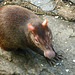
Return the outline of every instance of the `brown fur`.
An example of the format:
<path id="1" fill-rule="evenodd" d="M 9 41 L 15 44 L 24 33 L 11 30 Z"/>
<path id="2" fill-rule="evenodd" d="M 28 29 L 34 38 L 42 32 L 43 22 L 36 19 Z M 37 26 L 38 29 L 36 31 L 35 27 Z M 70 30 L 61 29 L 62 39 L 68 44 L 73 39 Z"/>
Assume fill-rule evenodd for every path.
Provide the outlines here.
<path id="1" fill-rule="evenodd" d="M 12 50 L 18 50 L 18 48 L 20 48 L 24 50 L 25 50 L 26 47 L 28 47 L 32 49 L 34 51 L 50 59 L 55 57 L 55 53 L 52 46 L 51 40 L 52 40 L 51 36 L 51 32 L 47 25 L 43 26 L 42 22 L 43 23 L 44 23 L 41 19 L 32 12 L 29 10 L 28 10 L 25 8 L 15 5 L 5 5 L 7 6 L 0 7 L 0 47 L 4 49 L 5 50 L 11 51 Z M 35 30 L 30 30 L 28 27 L 29 23 L 31 23 L 31 25 L 34 29 Z"/>
<path id="2" fill-rule="evenodd" d="M 5 50 L 9 50 L 18 49 L 20 47 L 24 47 L 24 49 L 27 43 L 27 39 L 25 34 L 27 34 L 23 31 L 27 30 L 27 24 L 29 20 L 29 19 L 34 18 L 38 18 L 35 14 L 28 10 L 19 6 L 13 5 L 5 5 L 7 6 L 0 7 L 0 46 Z"/>

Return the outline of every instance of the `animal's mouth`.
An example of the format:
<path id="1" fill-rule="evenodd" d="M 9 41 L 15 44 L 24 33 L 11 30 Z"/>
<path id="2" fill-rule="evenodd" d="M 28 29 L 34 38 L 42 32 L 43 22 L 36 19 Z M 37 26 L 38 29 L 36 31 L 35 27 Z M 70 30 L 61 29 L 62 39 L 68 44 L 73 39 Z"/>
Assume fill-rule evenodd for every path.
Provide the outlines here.
<path id="1" fill-rule="evenodd" d="M 55 56 L 55 52 L 52 50 L 44 50 L 44 56 L 50 59 L 54 58 Z"/>

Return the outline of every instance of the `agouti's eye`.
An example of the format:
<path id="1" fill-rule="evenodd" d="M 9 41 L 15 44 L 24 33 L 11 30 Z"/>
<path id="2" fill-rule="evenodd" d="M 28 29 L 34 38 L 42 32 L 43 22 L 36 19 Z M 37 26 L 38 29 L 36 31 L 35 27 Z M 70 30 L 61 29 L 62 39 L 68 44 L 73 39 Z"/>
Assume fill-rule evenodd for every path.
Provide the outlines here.
<path id="1" fill-rule="evenodd" d="M 40 44 L 38 40 L 36 39 L 35 38 L 35 42 L 38 47 Z"/>
<path id="2" fill-rule="evenodd" d="M 38 43 L 39 43 L 37 38 L 36 40 L 35 38 L 35 42 Z"/>

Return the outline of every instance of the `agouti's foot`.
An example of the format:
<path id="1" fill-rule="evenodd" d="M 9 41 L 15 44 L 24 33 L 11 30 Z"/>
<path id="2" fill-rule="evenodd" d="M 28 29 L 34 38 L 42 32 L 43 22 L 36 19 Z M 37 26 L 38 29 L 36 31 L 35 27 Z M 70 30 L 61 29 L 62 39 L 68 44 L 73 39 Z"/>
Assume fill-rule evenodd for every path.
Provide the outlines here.
<path id="1" fill-rule="evenodd" d="M 46 58 L 46 59 L 50 66 L 53 66 L 54 65 L 59 61 L 63 59 L 63 57 L 60 53 L 60 55 L 56 53 L 56 56 L 52 59 L 50 59 Z"/>

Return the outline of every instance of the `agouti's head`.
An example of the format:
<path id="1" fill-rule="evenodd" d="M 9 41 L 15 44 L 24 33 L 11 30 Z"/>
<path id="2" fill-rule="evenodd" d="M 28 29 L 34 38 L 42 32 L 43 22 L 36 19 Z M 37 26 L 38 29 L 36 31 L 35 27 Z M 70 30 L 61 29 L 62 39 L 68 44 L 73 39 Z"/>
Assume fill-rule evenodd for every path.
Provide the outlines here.
<path id="1" fill-rule="evenodd" d="M 51 32 L 47 25 L 47 19 L 46 19 L 42 22 L 38 22 L 38 20 L 36 24 L 35 22 L 36 25 L 35 25 L 32 23 L 28 23 L 28 28 L 31 32 L 32 33 L 30 37 L 36 46 L 40 48 L 40 49 L 44 51 L 44 56 L 50 59 L 54 58 L 55 57 L 55 53 L 52 48 L 52 41 L 50 40 L 52 40 L 51 36 Z M 36 23 L 36 20 L 35 21 Z"/>

